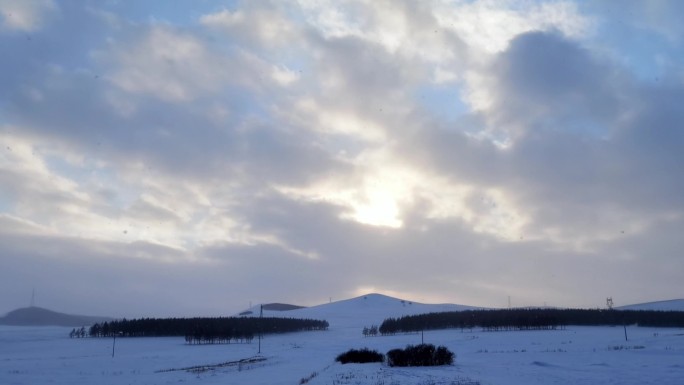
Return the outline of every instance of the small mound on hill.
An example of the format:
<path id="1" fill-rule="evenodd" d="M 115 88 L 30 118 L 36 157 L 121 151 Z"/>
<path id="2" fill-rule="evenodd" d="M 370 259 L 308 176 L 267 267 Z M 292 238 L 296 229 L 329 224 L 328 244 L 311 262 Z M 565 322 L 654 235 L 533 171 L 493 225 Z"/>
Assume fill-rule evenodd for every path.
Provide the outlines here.
<path id="1" fill-rule="evenodd" d="M 286 311 L 300 309 L 304 308 L 303 306 L 299 306 L 290 304 L 276 303 L 272 303 L 268 304 L 264 304 L 263 307 L 264 310 L 277 311 Z"/>

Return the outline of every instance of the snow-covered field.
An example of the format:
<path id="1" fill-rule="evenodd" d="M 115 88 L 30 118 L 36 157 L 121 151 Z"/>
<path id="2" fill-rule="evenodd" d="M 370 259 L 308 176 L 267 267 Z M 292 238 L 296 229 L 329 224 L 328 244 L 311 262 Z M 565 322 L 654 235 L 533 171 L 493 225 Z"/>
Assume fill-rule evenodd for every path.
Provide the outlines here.
<path id="1" fill-rule="evenodd" d="M 384 317 L 443 310 L 456 305 L 431 305 L 411 304 L 383 296 L 369 296 L 322 306 L 281 313 L 293 317 L 325 318 L 331 323 L 328 331 L 268 336 L 262 340 L 262 355 L 266 360 L 250 364 L 222 366 L 204 371 L 167 370 L 237 361 L 257 355 L 258 343 L 246 344 L 191 346 L 185 344 L 183 338 L 119 338 L 112 358 L 112 339 L 68 339 L 69 328 L 53 327 L 0 327 L 0 384 L 302 384 L 308 379 L 308 384 L 384 384 L 684 384 L 684 329 L 627 328 L 629 341 L 625 341 L 623 328 L 619 327 L 575 327 L 554 331 L 492 332 L 451 330 L 431 331 L 424 334 L 425 342 L 446 346 L 457 354 L 454 366 L 427 368 L 391 368 L 380 364 L 342 365 L 333 362 L 336 355 L 351 348 L 367 347 L 384 353 L 389 349 L 422 342 L 420 334 L 385 337 L 362 337 L 362 326 L 379 325 Z"/>

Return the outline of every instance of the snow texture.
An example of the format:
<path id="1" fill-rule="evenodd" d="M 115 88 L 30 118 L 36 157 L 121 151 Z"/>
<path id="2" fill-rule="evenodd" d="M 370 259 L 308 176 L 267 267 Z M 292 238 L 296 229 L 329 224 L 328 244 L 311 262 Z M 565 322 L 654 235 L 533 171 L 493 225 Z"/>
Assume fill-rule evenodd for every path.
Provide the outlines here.
<path id="1" fill-rule="evenodd" d="M 684 330 L 627 327 L 628 342 L 621 327 L 569 327 L 565 330 L 545 331 L 495 332 L 447 330 L 382 337 L 362 337 L 362 327 L 380 324 L 385 317 L 468 308 L 455 305 L 425 305 L 378 295 L 369 295 L 315 307 L 284 312 L 271 311 L 263 315 L 328 319 L 330 330 L 265 336 L 258 356 L 258 340 L 250 344 L 209 345 L 185 345 L 183 338 L 118 338 L 112 358 L 113 339 L 68 339 L 69 328 L 0 326 L 0 384 L 16 385 L 41 384 L 294 384 L 376 385 L 405 384 L 413 385 L 438 384 L 460 385 L 489 384 L 679 384 L 684 376 L 684 365 L 681 360 L 684 349 Z M 351 348 L 367 347 L 385 353 L 390 349 L 420 343 L 422 338 L 427 343 L 445 346 L 457 354 L 455 365 L 429 368 L 391 368 L 381 364 L 341 364 L 333 362 L 337 355 Z"/>

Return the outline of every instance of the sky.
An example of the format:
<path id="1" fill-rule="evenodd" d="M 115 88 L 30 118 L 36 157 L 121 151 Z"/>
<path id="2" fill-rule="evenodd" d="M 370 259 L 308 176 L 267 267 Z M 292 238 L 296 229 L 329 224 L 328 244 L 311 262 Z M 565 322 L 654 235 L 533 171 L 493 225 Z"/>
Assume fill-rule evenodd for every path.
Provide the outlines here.
<path id="1" fill-rule="evenodd" d="M 211 316 L 235 314 L 253 304 L 276 302 L 313 305 L 376 292 L 416 301 L 493 307 L 520 306 L 604 307 L 611 296 L 616 306 L 682 297 L 684 234 L 684 65 L 683 1 L 624 1 L 398 0 L 172 1 L 0 0 L 0 314 L 29 305 L 34 289 L 36 305 L 63 312 L 123 317 Z"/>

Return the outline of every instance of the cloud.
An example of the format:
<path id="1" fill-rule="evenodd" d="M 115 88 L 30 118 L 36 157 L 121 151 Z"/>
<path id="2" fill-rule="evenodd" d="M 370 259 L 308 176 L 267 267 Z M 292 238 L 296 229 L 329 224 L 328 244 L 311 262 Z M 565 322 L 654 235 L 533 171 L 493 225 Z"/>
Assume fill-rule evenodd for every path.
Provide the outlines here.
<path id="1" fill-rule="evenodd" d="M 3 290 L 19 295 L 36 281 L 54 296 L 45 299 L 66 310 L 127 316 L 221 314 L 240 311 L 251 301 L 314 304 L 357 294 L 366 288 L 405 295 L 416 300 L 505 306 L 508 295 L 518 304 L 600 306 L 609 295 L 646 300 L 672 296 L 680 282 L 664 265 L 677 266 L 677 231 L 682 225 L 682 181 L 678 174 L 684 137 L 680 132 L 682 88 L 676 66 L 662 66 L 663 82 L 648 81 L 623 59 L 639 53 L 601 40 L 606 15 L 572 2 L 301 2 L 284 4 L 246 3 L 179 21 L 172 17 L 142 19 L 125 7 L 60 4 L 59 15 L 32 31 L 31 41 L 15 33 L 0 34 L 0 43 L 14 54 L 0 65 L 0 183 L 0 228 Z M 9 310 L 20 303 L 12 298 L 0 304 Z M 666 54 L 674 58 L 676 43 L 671 43 Z"/>
<path id="2" fill-rule="evenodd" d="M 290 49 L 294 45 L 301 44 L 300 40 L 303 32 L 301 26 L 291 20 L 283 16 L 285 4 L 271 3 L 246 3 L 241 9 L 235 10 L 224 9 L 220 11 L 203 15 L 200 19 L 200 23 L 209 29 L 222 35 L 226 34 L 231 36 L 231 42 L 240 46 L 248 46 L 254 49 Z"/>
<path id="3" fill-rule="evenodd" d="M 130 93 L 148 94 L 163 100 L 174 102 L 191 100 L 200 95 L 218 92 L 231 77 L 240 78 L 240 73 L 234 73 L 236 69 L 229 61 L 211 52 L 204 43 L 191 35 L 175 31 L 164 25 L 151 27 L 143 39 L 132 46 L 126 45 L 115 50 L 116 69 L 108 77 L 114 85 Z"/>
<path id="4" fill-rule="evenodd" d="M 521 35 L 512 41 L 510 48 L 497 59 L 490 73 L 494 75 L 489 86 L 494 89 L 494 101 L 487 114 L 492 119 L 491 123 L 498 130 L 508 130 L 508 134 L 514 137 L 523 130 L 530 131 L 545 129 L 571 130 L 597 136 L 605 136 L 610 129 L 610 119 L 620 114 L 618 106 L 621 98 L 628 97 L 630 79 L 608 62 L 594 56 L 577 42 L 554 33 L 533 32 Z"/>
<path id="5" fill-rule="evenodd" d="M 676 207 L 679 199 L 675 198 L 667 210 L 650 210 L 650 215 L 644 212 L 643 207 L 662 204 L 663 200 L 647 198 L 644 189 L 661 193 L 682 187 L 672 185 L 672 181 L 655 176 L 675 172 L 672 157 L 679 157 L 668 144 L 681 142 L 681 135 L 671 128 L 681 117 L 660 94 L 663 90 L 647 93 L 631 79 L 604 61 L 587 56 L 572 43 L 547 36 L 529 36 L 534 43 L 527 47 L 526 36 L 519 39 L 504 56 L 507 68 L 515 67 L 521 53 L 530 70 L 497 71 L 500 83 L 499 103 L 495 109 L 502 119 L 524 129 L 523 138 L 514 140 L 509 153 L 518 175 L 526 185 L 525 190 L 533 192 L 528 204 L 543 208 L 537 216 L 542 219 L 545 211 L 557 217 L 551 220 L 559 226 L 577 225 L 567 213 L 580 213 L 598 226 L 619 227 L 620 222 L 628 226 L 655 220 Z M 633 141 L 633 135 L 648 137 L 651 143 Z M 632 175 L 642 175 L 641 183 L 635 183 Z M 648 146 L 657 146 L 661 151 L 647 151 Z M 659 135 L 649 135 L 656 129 Z"/>
<path id="6" fill-rule="evenodd" d="M 489 108 L 480 111 L 479 130 L 497 132 L 509 141 L 506 147 L 499 147 L 463 131 L 455 131 L 439 125 L 424 129 L 425 133 L 410 137 L 416 155 L 436 160 L 443 172 L 488 186 L 500 185 L 520 198 L 537 187 L 544 189 L 528 200 L 529 207 L 543 205 L 548 199 L 572 200 L 579 204 L 598 198 L 605 204 L 626 198 L 625 193 L 617 194 L 630 184 L 626 178 L 633 166 L 639 168 L 642 160 L 628 154 L 636 143 L 627 144 L 626 139 L 637 133 L 646 135 L 667 148 L 666 143 L 679 143 L 679 135 L 669 129 L 679 117 L 663 99 L 649 97 L 665 91 L 656 87 L 648 92 L 624 71 L 607 59 L 592 55 L 577 42 L 554 33 L 535 32 L 522 35 L 514 40 L 508 50 L 501 53 L 483 76 L 492 77 L 488 86 L 494 102 Z M 645 127 L 658 127 L 662 135 L 651 137 Z M 663 119 L 655 122 L 654 104 L 659 104 L 658 114 Z M 665 160 L 675 155 L 668 150 Z M 421 152 L 421 144 L 425 145 L 425 153 Z M 630 211 L 631 203 L 623 206 Z M 408 152 L 410 144 L 402 148 Z"/>

